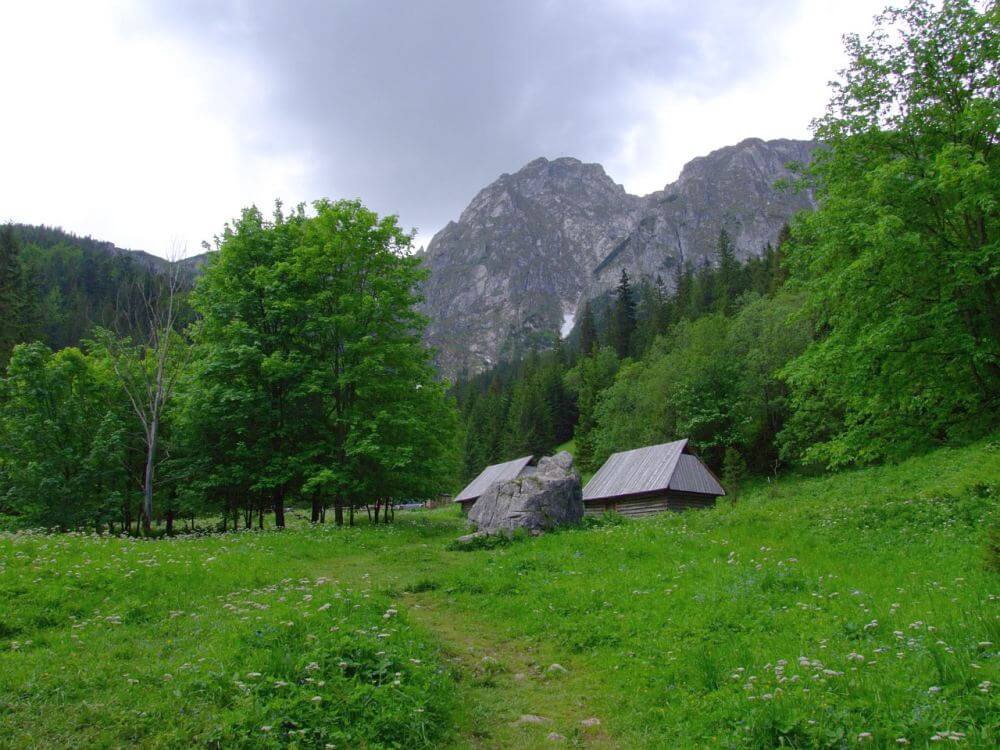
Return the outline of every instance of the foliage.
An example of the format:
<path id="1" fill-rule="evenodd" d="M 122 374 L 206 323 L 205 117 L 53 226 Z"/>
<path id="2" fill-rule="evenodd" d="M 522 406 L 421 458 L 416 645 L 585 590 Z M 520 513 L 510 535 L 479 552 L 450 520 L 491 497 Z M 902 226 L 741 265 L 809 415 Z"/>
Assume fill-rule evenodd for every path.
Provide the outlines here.
<path id="1" fill-rule="evenodd" d="M 630 355 L 632 348 L 632 339 L 637 323 L 636 303 L 627 270 L 623 267 L 621 273 L 620 280 L 615 292 L 614 304 L 612 310 L 611 344 L 619 358 L 625 358 Z"/>
<path id="2" fill-rule="evenodd" d="M 902 8 L 886 12 L 869 38 L 847 37 L 850 64 L 837 84 L 827 114 L 816 123 L 816 137 L 824 143 L 809 171 L 808 184 L 816 189 L 821 208 L 795 222 L 790 260 L 793 275 L 807 291 L 818 340 L 784 372 L 792 388 L 793 415 L 781 438 L 785 456 L 833 466 L 904 456 L 953 438 L 978 434 L 996 424 L 1000 395 L 1000 227 L 997 197 L 1000 193 L 1000 99 L 996 98 L 1000 49 L 998 4 L 957 0 L 937 6 L 917 0 Z"/>
<path id="3" fill-rule="evenodd" d="M 665 434 L 674 437 L 647 412 L 630 412 L 635 430 L 621 422 L 622 435 L 611 440 L 595 455 L 595 432 L 599 419 L 596 406 L 622 366 L 621 353 L 646 363 L 631 372 L 648 369 L 657 351 L 661 355 L 673 333 L 708 315 L 735 315 L 759 295 L 774 295 L 784 281 L 780 251 L 766 246 L 761 256 L 737 263 L 728 234 L 721 233 L 718 265 L 706 265 L 696 275 L 689 269 L 680 273 L 670 293 L 662 279 L 644 279 L 634 287 L 626 273 L 614 298 L 602 297 L 584 303 L 576 332 L 550 352 L 531 352 L 521 361 L 500 363 L 489 371 L 456 384 L 455 391 L 465 423 L 463 474 L 469 479 L 489 464 L 523 455 L 548 453 L 571 436 L 575 437 L 577 464 L 587 472 L 597 469 L 612 446 L 629 447 L 643 439 Z M 771 317 L 764 316 L 759 305 L 738 320 L 729 354 L 738 358 L 731 366 L 743 369 L 745 401 L 738 401 L 736 419 L 753 444 L 755 466 L 764 466 L 777 450 L 770 444 L 785 409 L 787 387 L 773 377 L 774 370 L 802 349 L 801 325 L 784 330 L 785 313 L 795 300 L 782 298 Z M 762 337 L 775 337 L 759 348 Z M 711 398 L 713 394 L 703 391 L 698 398 Z"/>
<path id="4" fill-rule="evenodd" d="M 475 476 L 488 464 L 529 454 L 542 455 L 551 452 L 555 447 L 571 438 L 577 418 L 576 398 L 566 380 L 567 368 L 564 349 L 560 346 L 546 352 L 532 352 L 523 360 L 509 367 L 500 366 L 474 379 L 457 384 L 455 390 L 465 422 L 463 477 L 468 478 Z"/>
<path id="5" fill-rule="evenodd" d="M 15 345 L 23 340 L 27 321 L 28 311 L 26 307 L 27 289 L 20 261 L 20 246 L 11 224 L 0 226 L 0 366 L 5 366 Z"/>
<path id="6" fill-rule="evenodd" d="M 724 452 L 721 479 L 729 500 L 735 502 L 738 498 L 740 489 L 746 477 L 747 471 L 746 461 L 735 447 L 729 445 Z"/>
<path id="7" fill-rule="evenodd" d="M 0 506 L 22 525 L 47 528 L 74 529 L 86 526 L 97 529 L 117 520 L 134 489 L 129 477 L 129 434 L 124 403 L 110 368 L 97 357 L 89 357 L 73 347 L 53 353 L 41 343 L 16 346 L 0 389 L 0 467 L 4 494 Z"/>
<path id="8" fill-rule="evenodd" d="M 694 446 L 713 467 L 720 468 L 726 448 L 737 448 L 756 471 L 766 471 L 776 458 L 773 440 L 787 415 L 785 388 L 775 372 L 803 349 L 808 341 L 807 325 L 796 317 L 801 300 L 794 295 L 780 294 L 772 298 L 749 298 L 731 320 L 719 312 L 677 324 L 669 335 L 657 339 L 646 358 L 621 368 L 612 385 L 600 393 L 593 411 L 594 426 L 586 435 L 594 453 L 585 467 L 598 467 L 613 452 L 688 436 Z"/>
<path id="9" fill-rule="evenodd" d="M 74 235 L 56 228 L 18 224 L 12 226 L 12 234 L 18 246 L 17 254 L 22 280 L 20 295 L 21 318 L 15 343 L 39 340 L 55 350 L 70 346 L 78 346 L 92 334 L 95 327 L 113 328 L 123 305 L 129 305 L 134 290 L 154 284 L 169 267 L 167 262 L 149 255 L 125 253 L 108 243 Z M 184 301 L 191 282 L 188 269 L 183 271 L 184 289 L 179 298 L 178 331 L 191 322 L 191 312 Z"/>
<path id="10" fill-rule="evenodd" d="M 436 379 L 420 339 L 425 322 L 414 310 L 417 285 L 422 277 L 418 260 L 405 252 L 410 240 L 393 217 L 380 218 L 356 201 L 317 201 L 314 218 L 307 218 L 302 206 L 286 217 L 278 206 L 271 222 L 250 208 L 224 234 L 218 251 L 195 288 L 194 305 L 203 318 L 196 331 L 197 365 L 183 413 L 185 434 L 206 452 L 202 491 L 229 512 L 244 502 L 259 511 L 270 507 L 281 526 L 286 498 L 299 493 L 313 498 L 315 521 L 332 499 L 341 523 L 343 507 L 370 500 L 432 496 L 453 474 L 455 421 L 441 385 Z"/>

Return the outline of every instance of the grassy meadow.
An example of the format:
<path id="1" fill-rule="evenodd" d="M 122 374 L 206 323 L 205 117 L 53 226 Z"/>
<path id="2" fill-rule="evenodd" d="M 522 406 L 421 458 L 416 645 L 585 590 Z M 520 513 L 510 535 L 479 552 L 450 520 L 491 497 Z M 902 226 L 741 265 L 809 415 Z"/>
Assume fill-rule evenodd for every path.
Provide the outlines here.
<path id="1" fill-rule="evenodd" d="M 300 519 L 290 529 L 144 541 L 105 536 L 5 533 L 0 541 L 0 747 L 299 747 L 303 748 L 536 747 L 995 747 L 1000 739 L 1000 578 L 988 550 L 988 528 L 997 523 L 1000 445 L 945 449 L 896 465 L 813 478 L 788 478 L 752 485 L 735 504 L 636 521 L 608 517 L 581 527 L 467 553 L 448 549 L 464 525 L 455 508 L 397 514 L 392 526 L 311 527 Z"/>

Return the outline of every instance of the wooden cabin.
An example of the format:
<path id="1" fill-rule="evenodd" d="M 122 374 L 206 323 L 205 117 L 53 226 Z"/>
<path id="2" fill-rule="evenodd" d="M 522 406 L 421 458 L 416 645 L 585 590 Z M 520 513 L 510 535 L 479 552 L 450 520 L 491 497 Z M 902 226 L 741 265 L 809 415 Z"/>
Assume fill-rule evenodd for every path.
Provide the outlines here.
<path id="1" fill-rule="evenodd" d="M 689 448 L 687 439 L 612 454 L 582 490 L 586 515 L 598 515 L 610 510 L 636 518 L 665 511 L 714 506 L 717 497 L 724 496 L 725 492 L 718 479 Z"/>
<path id="2" fill-rule="evenodd" d="M 507 462 L 488 466 L 454 498 L 454 502 L 460 503 L 463 514 L 467 515 L 476 500 L 494 483 L 510 480 L 533 472 L 537 462 L 535 458 L 529 455 Z"/>

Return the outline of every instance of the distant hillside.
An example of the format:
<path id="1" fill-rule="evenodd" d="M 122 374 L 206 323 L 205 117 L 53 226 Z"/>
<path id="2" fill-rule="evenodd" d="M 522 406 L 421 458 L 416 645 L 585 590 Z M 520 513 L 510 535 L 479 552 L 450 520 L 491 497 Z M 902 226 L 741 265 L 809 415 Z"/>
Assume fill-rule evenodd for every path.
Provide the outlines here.
<path id="1" fill-rule="evenodd" d="M 96 253 L 104 253 L 108 255 L 131 257 L 137 264 L 156 271 L 162 271 L 170 266 L 170 261 L 145 251 L 121 248 L 108 241 L 96 239 L 89 235 L 81 236 L 58 227 L 14 223 L 13 227 L 22 244 L 29 244 L 48 249 L 61 244 L 73 246 Z M 181 266 L 196 269 L 203 263 L 208 253 L 197 254 L 178 261 Z"/>
<path id="2" fill-rule="evenodd" d="M 77 345 L 90 335 L 95 326 L 112 326 L 124 290 L 152 274 L 164 273 L 170 266 L 170 262 L 146 252 L 119 248 L 112 243 L 87 236 L 81 237 L 60 228 L 41 225 L 13 224 L 14 233 L 20 247 L 20 260 L 24 281 L 24 323 L 20 340 L 40 340 L 55 349 Z M 183 269 L 192 278 L 206 257 L 202 254 L 181 261 Z"/>

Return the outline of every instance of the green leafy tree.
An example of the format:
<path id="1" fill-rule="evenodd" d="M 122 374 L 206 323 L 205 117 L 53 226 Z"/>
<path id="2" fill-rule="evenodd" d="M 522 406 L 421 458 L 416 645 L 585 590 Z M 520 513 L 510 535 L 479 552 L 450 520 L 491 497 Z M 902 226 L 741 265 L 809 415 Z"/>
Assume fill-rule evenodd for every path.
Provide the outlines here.
<path id="1" fill-rule="evenodd" d="M 575 458 L 578 465 L 585 470 L 595 470 L 599 464 L 595 464 L 593 444 L 593 432 L 597 423 L 595 410 L 601 393 L 613 383 L 618 369 L 618 361 L 614 351 L 608 348 L 603 348 L 594 352 L 593 356 L 581 359 L 574 368 L 566 374 L 565 379 L 567 390 L 575 398 L 578 416 L 573 435 L 576 448 Z"/>
<path id="2" fill-rule="evenodd" d="M 43 343 L 21 344 L 14 349 L 6 374 L 0 383 L 0 459 L 5 488 L 2 503 L 6 512 L 19 518 L 25 525 L 74 529 L 86 526 L 100 530 L 105 523 L 112 523 L 129 493 L 130 479 L 126 471 L 128 445 L 124 406 L 111 372 L 103 370 L 76 348 L 68 348 L 53 354 Z"/>
<path id="3" fill-rule="evenodd" d="M 792 391 L 793 417 L 782 436 L 785 455 L 832 466 L 903 455 L 953 437 L 978 433 L 995 426 L 1000 395 L 1000 155 L 1000 100 L 997 96 L 1000 12 L 995 1 L 979 6 L 967 0 L 950 0 L 939 6 L 917 0 L 877 18 L 876 30 L 865 40 L 853 35 L 845 39 L 851 62 L 834 89 L 827 114 L 815 123 L 816 138 L 823 143 L 807 176 L 819 199 L 819 209 L 795 222 L 789 261 L 794 275 L 807 291 L 818 340 L 784 372 Z"/>
<path id="4" fill-rule="evenodd" d="M 319 510 L 332 500 L 338 524 L 358 503 L 427 495 L 456 476 L 454 406 L 446 401 L 420 337 L 427 321 L 415 311 L 418 286 L 424 275 L 417 259 L 407 252 L 411 240 L 392 217 L 379 217 L 355 201 L 313 203 L 317 216 L 308 219 L 302 206 L 286 217 L 279 206 L 270 222 L 255 209 L 248 209 L 222 237 L 218 254 L 197 286 L 193 302 L 204 317 L 196 336 L 199 348 L 197 386 L 207 397 L 196 398 L 205 408 L 188 409 L 191 433 L 212 441 L 208 448 L 221 458 L 210 488 L 234 508 L 243 492 L 261 512 L 265 506 L 274 512 L 276 525 L 283 526 L 285 498 L 298 494 L 310 496 Z"/>

